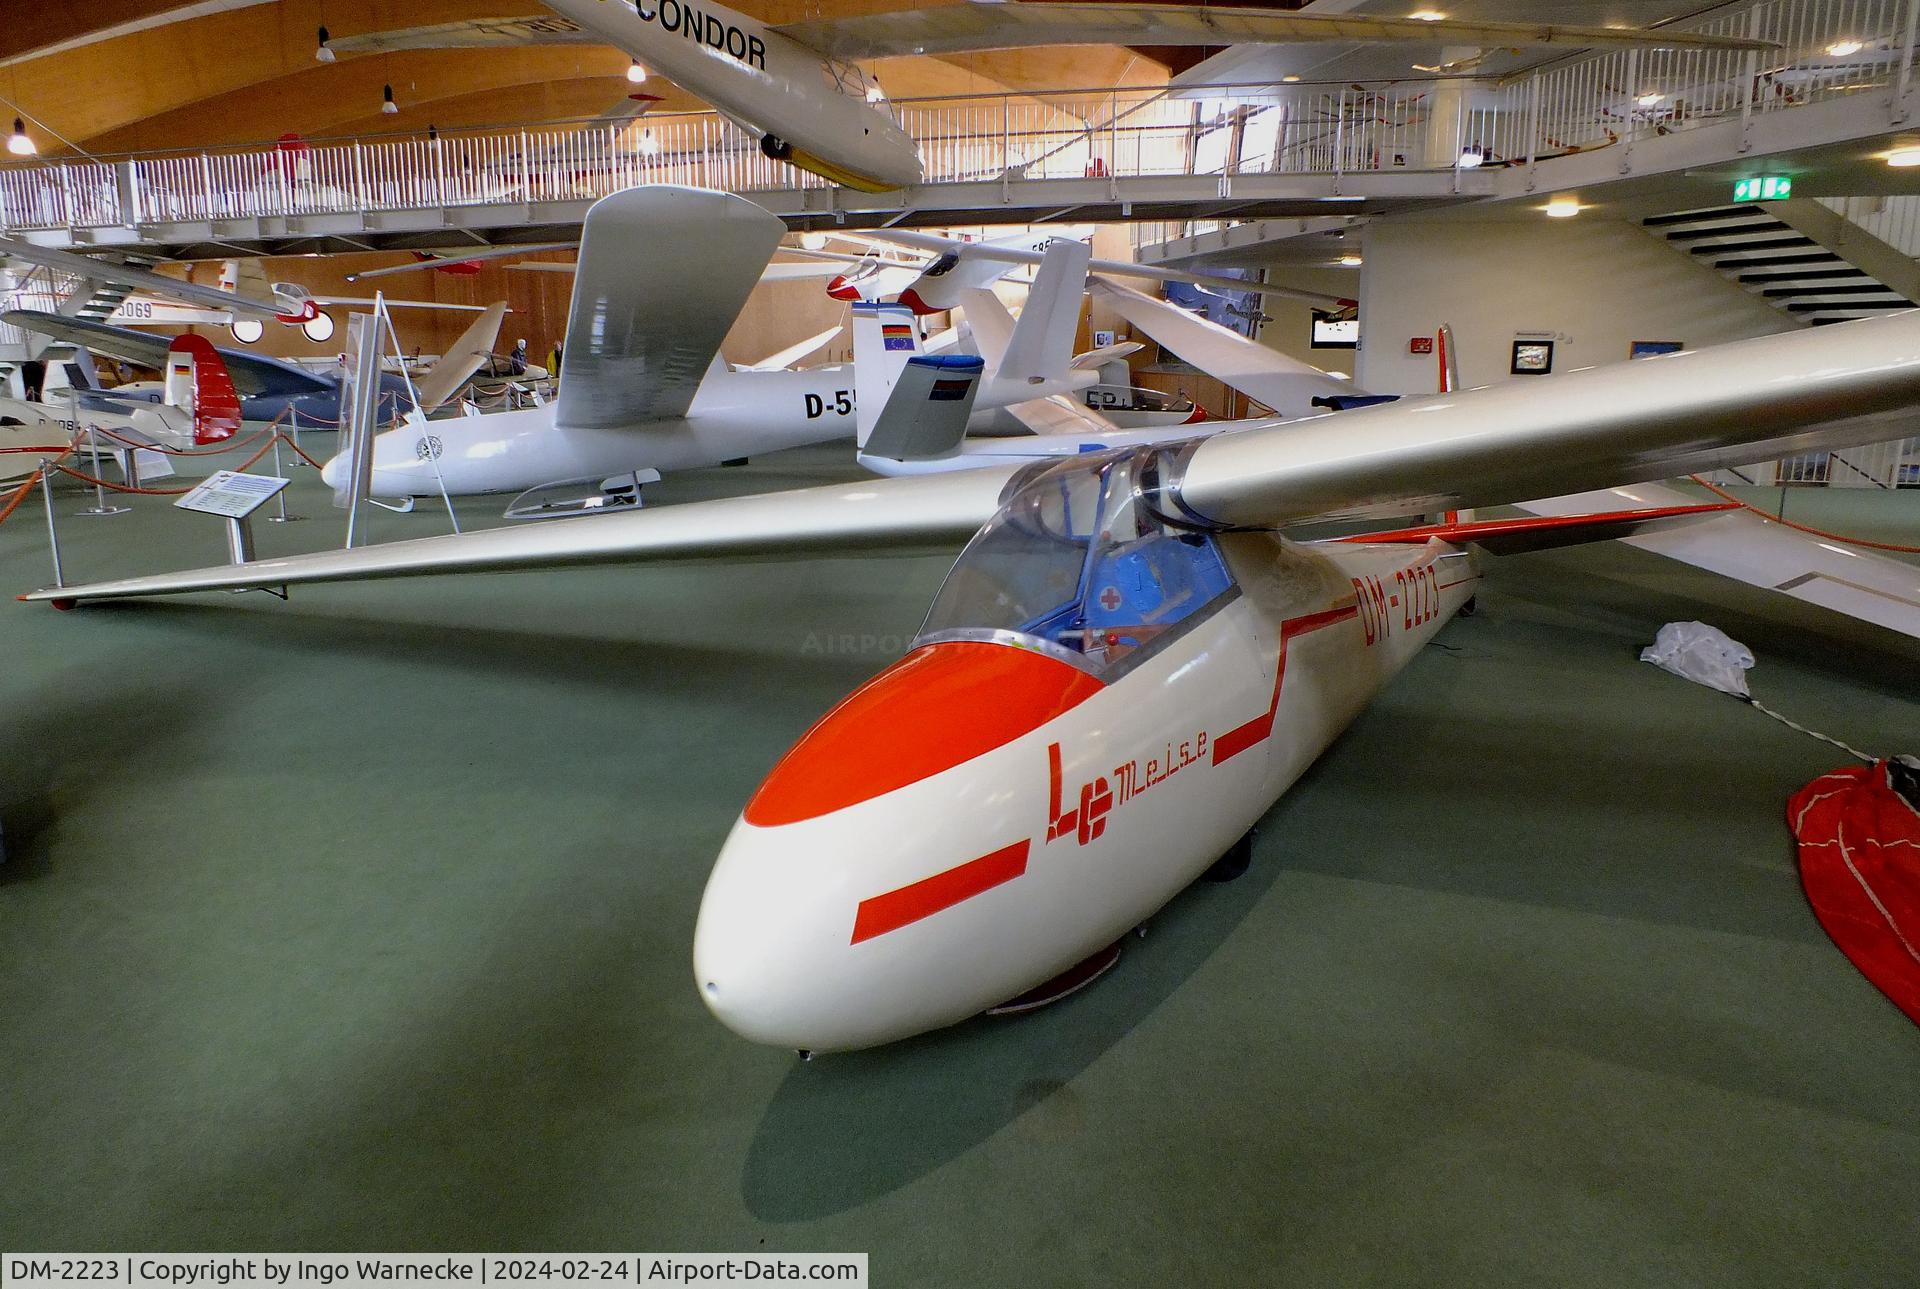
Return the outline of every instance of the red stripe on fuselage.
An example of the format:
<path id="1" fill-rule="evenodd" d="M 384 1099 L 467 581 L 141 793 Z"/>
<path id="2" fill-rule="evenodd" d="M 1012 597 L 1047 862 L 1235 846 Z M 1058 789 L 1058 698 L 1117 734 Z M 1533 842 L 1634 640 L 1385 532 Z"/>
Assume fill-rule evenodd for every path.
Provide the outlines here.
<path id="1" fill-rule="evenodd" d="M 1275 680 L 1270 707 L 1264 714 L 1221 735 L 1214 741 L 1212 763 L 1218 765 L 1269 737 L 1275 720 L 1285 676 L 1289 640 L 1358 616 L 1358 605 L 1349 605 L 1285 620 L 1281 625 Z"/>
<path id="2" fill-rule="evenodd" d="M 1031 841 L 1022 841 L 898 889 L 864 900 L 858 906 L 850 943 L 856 944 L 919 921 L 1022 875 L 1026 870 Z"/>

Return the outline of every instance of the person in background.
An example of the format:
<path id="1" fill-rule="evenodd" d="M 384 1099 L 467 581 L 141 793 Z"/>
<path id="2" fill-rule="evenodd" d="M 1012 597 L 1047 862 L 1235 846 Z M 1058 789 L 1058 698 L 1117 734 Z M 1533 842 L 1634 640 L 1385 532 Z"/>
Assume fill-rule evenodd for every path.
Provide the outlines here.
<path id="1" fill-rule="evenodd" d="M 527 369 L 528 361 L 528 342 L 524 337 L 516 340 L 515 344 L 509 356 L 510 371 L 514 376 L 524 375 Z"/>

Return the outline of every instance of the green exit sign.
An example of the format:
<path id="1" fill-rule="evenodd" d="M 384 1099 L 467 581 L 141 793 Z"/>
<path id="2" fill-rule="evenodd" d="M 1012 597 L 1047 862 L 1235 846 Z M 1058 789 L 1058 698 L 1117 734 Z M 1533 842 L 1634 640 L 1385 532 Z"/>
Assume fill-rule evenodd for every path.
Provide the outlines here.
<path id="1" fill-rule="evenodd" d="M 1734 191 L 1734 201 L 1778 200 L 1792 197 L 1792 180 L 1785 176 L 1764 176 L 1737 180 Z"/>

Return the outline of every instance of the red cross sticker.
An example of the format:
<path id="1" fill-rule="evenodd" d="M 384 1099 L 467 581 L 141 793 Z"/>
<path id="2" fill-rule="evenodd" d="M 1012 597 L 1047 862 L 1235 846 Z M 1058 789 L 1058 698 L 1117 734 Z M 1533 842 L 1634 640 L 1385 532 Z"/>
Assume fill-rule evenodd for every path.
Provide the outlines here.
<path id="1" fill-rule="evenodd" d="M 1123 602 L 1121 596 L 1115 587 L 1109 586 L 1102 589 L 1099 595 L 1099 602 L 1103 608 L 1110 612 L 1117 611 Z"/>

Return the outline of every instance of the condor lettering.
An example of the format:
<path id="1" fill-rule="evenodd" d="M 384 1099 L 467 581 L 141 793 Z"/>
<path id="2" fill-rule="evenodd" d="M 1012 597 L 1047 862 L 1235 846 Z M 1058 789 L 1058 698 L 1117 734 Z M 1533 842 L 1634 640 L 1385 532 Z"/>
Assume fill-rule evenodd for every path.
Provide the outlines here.
<path id="1" fill-rule="evenodd" d="M 695 42 L 724 53 L 751 67 L 765 71 L 765 45 L 763 40 L 724 20 L 699 10 L 681 0 L 651 0 L 634 0 L 634 13 L 644 21 L 656 23 L 666 32 L 678 32 Z"/>

